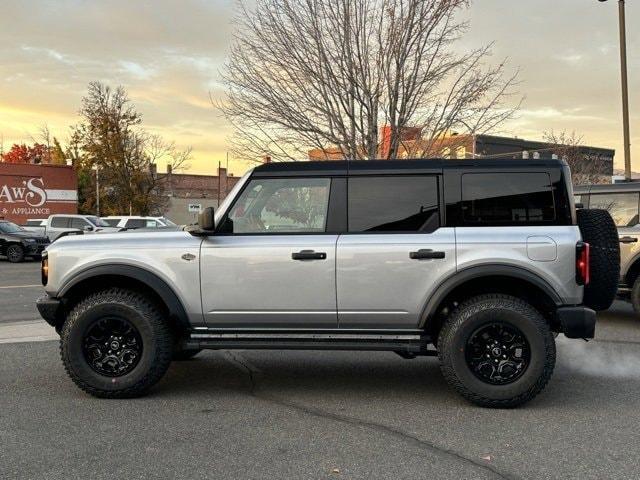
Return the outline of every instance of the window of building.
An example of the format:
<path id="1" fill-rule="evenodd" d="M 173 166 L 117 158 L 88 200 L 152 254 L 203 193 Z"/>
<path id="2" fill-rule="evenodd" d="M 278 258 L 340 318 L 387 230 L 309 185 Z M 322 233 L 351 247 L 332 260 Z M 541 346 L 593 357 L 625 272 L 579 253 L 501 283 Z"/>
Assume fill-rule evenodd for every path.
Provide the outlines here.
<path id="1" fill-rule="evenodd" d="M 222 229 L 223 232 L 241 234 L 264 233 L 307 233 L 324 232 L 326 227 L 331 179 L 327 178 L 294 178 L 292 179 L 258 179 L 252 180 L 242 193 L 232 208 Z"/>
<path id="2" fill-rule="evenodd" d="M 501 225 L 516 225 L 528 223 L 538 223 L 553 222 L 556 218 L 553 193 L 550 178 L 547 173 L 478 173 L 478 174 L 462 174 L 462 199 L 463 221 L 468 224 Z"/>
<path id="3" fill-rule="evenodd" d="M 589 204 L 589 208 L 596 209 L 603 209 L 608 211 L 611 215 L 616 225 L 620 227 L 629 227 L 638 225 L 639 211 L 638 207 L 639 197 L 639 193 L 613 193 L 609 194 L 591 194 Z"/>
<path id="4" fill-rule="evenodd" d="M 438 228 L 439 224 L 437 179 L 433 176 L 387 176 L 383 177 L 372 177 L 348 178 L 348 226 L 349 232 L 431 232 Z"/>

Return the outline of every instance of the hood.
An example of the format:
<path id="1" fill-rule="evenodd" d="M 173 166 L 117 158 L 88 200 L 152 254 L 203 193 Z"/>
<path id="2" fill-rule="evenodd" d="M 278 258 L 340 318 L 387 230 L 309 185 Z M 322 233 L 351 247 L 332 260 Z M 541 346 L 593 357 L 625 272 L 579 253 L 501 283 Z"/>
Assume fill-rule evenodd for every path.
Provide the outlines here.
<path id="1" fill-rule="evenodd" d="M 22 231 L 18 232 L 8 233 L 3 234 L 11 237 L 28 239 L 41 240 L 46 238 L 45 236 L 34 234 L 34 232 L 26 231 Z"/>

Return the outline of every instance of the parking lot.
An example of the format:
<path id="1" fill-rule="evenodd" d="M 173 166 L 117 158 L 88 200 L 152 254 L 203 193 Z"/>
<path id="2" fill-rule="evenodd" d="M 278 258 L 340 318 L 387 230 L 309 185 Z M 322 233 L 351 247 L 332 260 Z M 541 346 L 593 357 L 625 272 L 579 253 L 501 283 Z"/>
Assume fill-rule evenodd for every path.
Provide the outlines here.
<path id="1" fill-rule="evenodd" d="M 640 320 L 636 320 L 627 304 L 618 302 L 610 312 L 600 315 L 596 340 L 588 343 L 559 338 L 557 370 L 545 391 L 532 402 L 516 410 L 489 410 L 471 406 L 446 386 L 434 358 L 404 360 L 392 353 L 342 352 L 205 352 L 189 362 L 175 363 L 149 397 L 135 400 L 106 401 L 89 397 L 76 388 L 64 373 L 55 341 L 0 344 L 0 478 L 337 478 L 361 479 L 419 478 L 458 479 L 505 478 L 638 478 L 640 461 L 637 452 L 640 418 Z M 38 317 L 33 303 L 42 292 L 37 261 L 15 265 L 0 259 L 0 329 L 33 322 Z"/>

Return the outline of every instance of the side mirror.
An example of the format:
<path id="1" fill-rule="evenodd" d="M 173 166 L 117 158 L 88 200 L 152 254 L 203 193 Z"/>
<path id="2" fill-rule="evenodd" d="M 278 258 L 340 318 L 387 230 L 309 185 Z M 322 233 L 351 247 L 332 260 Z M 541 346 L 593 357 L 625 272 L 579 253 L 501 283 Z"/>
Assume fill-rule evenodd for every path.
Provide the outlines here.
<path id="1" fill-rule="evenodd" d="M 575 203 L 575 208 L 578 209 L 584 209 L 584 204 L 582 203 Z"/>
<path id="2" fill-rule="evenodd" d="M 95 229 L 91 226 L 87 225 L 83 227 L 82 230 L 85 231 L 89 232 L 94 230 Z"/>
<path id="3" fill-rule="evenodd" d="M 203 231 L 209 232 L 215 230 L 215 221 L 214 214 L 215 212 L 213 207 L 208 207 L 199 213 L 198 220 L 198 224 L 199 228 Z"/>

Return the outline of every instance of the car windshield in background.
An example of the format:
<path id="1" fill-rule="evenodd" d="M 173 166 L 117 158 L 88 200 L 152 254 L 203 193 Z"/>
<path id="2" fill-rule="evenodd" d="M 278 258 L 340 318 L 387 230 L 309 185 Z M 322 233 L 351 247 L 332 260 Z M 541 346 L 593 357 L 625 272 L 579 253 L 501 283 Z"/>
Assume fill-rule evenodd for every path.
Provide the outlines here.
<path id="1" fill-rule="evenodd" d="M 110 227 L 110 225 L 106 222 L 100 218 L 96 216 L 87 216 L 86 219 L 88 220 L 94 225 L 98 227 Z"/>
<path id="2" fill-rule="evenodd" d="M 173 227 L 178 225 L 176 224 L 167 218 L 165 217 L 160 217 L 159 220 L 167 226 Z"/>
<path id="3" fill-rule="evenodd" d="M 4 233 L 15 233 L 24 231 L 25 230 L 21 227 L 13 223 L 9 222 L 0 222 L 0 230 Z"/>

